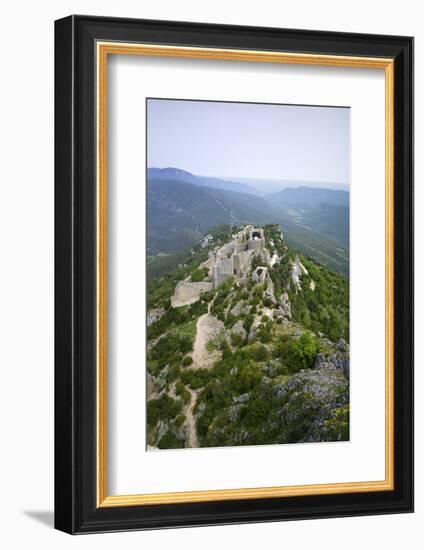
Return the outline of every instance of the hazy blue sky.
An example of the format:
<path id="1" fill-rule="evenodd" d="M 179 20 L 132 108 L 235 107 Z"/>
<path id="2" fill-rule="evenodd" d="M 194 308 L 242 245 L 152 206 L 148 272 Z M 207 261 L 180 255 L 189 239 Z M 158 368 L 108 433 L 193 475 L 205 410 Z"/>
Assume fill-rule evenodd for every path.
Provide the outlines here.
<path id="1" fill-rule="evenodd" d="M 175 167 L 200 175 L 223 177 L 257 178 L 330 182 L 345 188 L 349 181 L 349 127 L 350 109 L 338 108 L 189 101 L 149 99 L 148 104 L 148 167 Z"/>

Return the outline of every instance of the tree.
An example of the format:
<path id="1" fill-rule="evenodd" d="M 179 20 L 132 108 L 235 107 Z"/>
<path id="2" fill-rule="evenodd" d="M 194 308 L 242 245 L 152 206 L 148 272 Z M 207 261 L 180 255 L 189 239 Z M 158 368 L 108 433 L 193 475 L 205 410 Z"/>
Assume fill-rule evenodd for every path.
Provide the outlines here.
<path id="1" fill-rule="evenodd" d="M 298 339 L 291 338 L 288 336 L 283 336 L 274 349 L 274 354 L 277 358 L 281 358 L 288 367 L 289 371 L 293 373 L 302 369 L 311 368 L 315 360 L 316 355 L 319 350 L 319 345 L 315 336 L 308 332 L 304 332 Z"/>

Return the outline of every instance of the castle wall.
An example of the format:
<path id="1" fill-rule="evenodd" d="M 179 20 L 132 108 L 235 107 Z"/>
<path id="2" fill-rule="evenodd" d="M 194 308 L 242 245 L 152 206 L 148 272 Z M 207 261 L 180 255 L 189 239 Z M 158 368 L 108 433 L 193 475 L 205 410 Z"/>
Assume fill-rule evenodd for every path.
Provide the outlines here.
<path id="1" fill-rule="evenodd" d="M 229 258 L 224 259 L 218 263 L 214 267 L 214 284 L 215 288 L 222 284 L 227 278 L 234 276 L 234 255 Z"/>
<path id="2" fill-rule="evenodd" d="M 214 265 L 214 260 L 212 256 L 211 258 L 210 258 L 204 262 L 203 263 L 203 264 L 199 267 L 208 269 L 208 275 L 211 276 L 212 274 L 213 269 Z"/>
<path id="3" fill-rule="evenodd" d="M 252 226 L 248 226 L 234 237 L 233 241 L 225 245 L 217 251 L 215 258 L 215 264 L 213 270 L 214 283 L 215 289 L 230 277 L 243 277 L 251 261 L 253 253 L 262 249 L 265 243 L 264 233 L 262 228 L 255 228 Z"/>
<path id="4" fill-rule="evenodd" d="M 234 248 L 235 252 L 236 253 L 240 253 L 246 250 L 247 244 L 247 242 L 239 242 L 241 243 L 237 243 Z"/>
<path id="5" fill-rule="evenodd" d="M 260 250 L 263 245 L 263 239 L 258 239 L 254 240 L 249 240 L 247 244 L 248 244 L 248 250 L 252 250 L 256 251 Z"/>
<path id="6" fill-rule="evenodd" d="M 235 262 L 234 268 L 236 268 L 238 276 L 242 276 L 250 263 L 252 255 L 252 251 L 248 250 L 245 250 L 241 252 L 234 258 L 236 259 L 237 257 L 237 266 Z"/>
<path id="7" fill-rule="evenodd" d="M 226 280 L 234 275 L 233 273 L 225 272 L 218 272 L 214 278 L 214 284 L 215 288 L 217 288 L 226 281 Z"/>
<path id="8" fill-rule="evenodd" d="M 182 281 L 177 284 L 175 289 L 174 294 L 171 299 L 171 306 L 175 308 L 176 307 L 181 307 L 195 302 L 199 300 L 201 293 L 209 291 L 213 289 L 213 283 L 209 282 L 190 282 Z"/>
<path id="9" fill-rule="evenodd" d="M 223 246 L 219 251 L 218 254 L 217 259 L 228 259 L 228 256 L 231 256 L 234 252 L 234 247 L 233 243 L 227 243 L 229 244 Z"/>

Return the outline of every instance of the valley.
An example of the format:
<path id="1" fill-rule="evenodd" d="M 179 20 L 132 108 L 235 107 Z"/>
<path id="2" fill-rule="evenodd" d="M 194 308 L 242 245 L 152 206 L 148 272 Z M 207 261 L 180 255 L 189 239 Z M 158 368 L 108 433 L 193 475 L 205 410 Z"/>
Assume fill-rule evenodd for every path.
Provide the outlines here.
<path id="1" fill-rule="evenodd" d="M 303 187 L 284 189 L 278 192 L 259 195 L 257 189 L 239 182 L 197 176 L 176 168 L 152 169 L 148 171 L 147 205 L 148 259 L 148 277 L 166 273 L 166 264 L 171 270 L 179 264 L 183 253 L 199 244 L 209 229 L 220 224 L 236 225 L 251 223 L 262 225 L 276 223 L 280 225 L 289 245 L 344 276 L 349 276 L 349 192 L 341 190 Z"/>

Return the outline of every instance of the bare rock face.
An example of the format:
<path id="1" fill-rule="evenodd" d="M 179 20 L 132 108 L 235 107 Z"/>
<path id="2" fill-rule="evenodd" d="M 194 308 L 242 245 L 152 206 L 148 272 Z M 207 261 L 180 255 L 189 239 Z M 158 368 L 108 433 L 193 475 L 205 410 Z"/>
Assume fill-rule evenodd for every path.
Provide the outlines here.
<path id="1" fill-rule="evenodd" d="M 246 315 L 248 314 L 250 310 L 250 306 L 246 304 L 237 303 L 230 311 L 230 312 L 233 316 L 238 317 L 242 315 Z"/>
<path id="2" fill-rule="evenodd" d="M 175 426 L 177 425 L 172 426 L 172 432 L 176 439 L 180 441 L 186 441 L 187 439 L 188 434 L 188 430 L 187 426 L 184 424 L 179 427 Z"/>
<path id="3" fill-rule="evenodd" d="M 250 394 L 247 392 L 235 397 L 233 397 L 233 402 L 236 404 L 244 404 L 248 402 L 250 397 Z"/>
<path id="4" fill-rule="evenodd" d="M 342 371 L 333 365 L 328 365 L 319 370 L 308 370 L 297 373 L 290 381 L 274 388 L 282 405 L 280 410 L 282 431 L 288 441 L 299 436 L 301 441 L 335 441 L 348 439 L 348 417 L 349 383 Z"/>
<path id="5" fill-rule="evenodd" d="M 350 361 L 349 352 L 349 346 L 344 340 L 340 339 L 336 346 L 336 351 L 332 354 L 327 356 L 322 353 L 317 354 L 313 368 L 314 370 L 325 369 L 331 367 L 338 369 L 345 377 L 345 378 L 349 380 L 349 365 Z"/>
<path id="6" fill-rule="evenodd" d="M 147 314 L 147 326 L 150 326 L 161 318 L 165 312 L 164 308 L 160 307 L 149 311 Z"/>
<path id="7" fill-rule="evenodd" d="M 349 350 L 349 346 L 343 338 L 340 338 L 337 343 L 336 345 L 339 351 L 340 350 L 342 352 L 348 352 Z"/>
<path id="8" fill-rule="evenodd" d="M 332 364 L 318 370 L 305 369 L 291 376 L 287 380 L 277 384 L 263 380 L 261 384 L 254 392 L 240 395 L 232 404 L 223 410 L 210 426 L 207 436 L 211 443 L 218 445 L 250 444 L 272 440 L 278 443 L 313 442 L 320 441 L 349 441 L 349 383 L 341 371 Z M 252 425 L 248 419 L 255 418 L 258 414 L 263 419 L 259 426 Z"/>
<path id="9" fill-rule="evenodd" d="M 248 337 L 249 342 L 254 340 L 257 336 L 261 323 L 260 317 L 256 316 L 255 315 L 255 319 L 250 329 Z"/>
<path id="10" fill-rule="evenodd" d="M 289 319 L 291 319 L 292 318 L 291 305 L 287 292 L 285 292 L 280 296 L 279 301 L 279 308 L 282 312 L 285 317 Z"/>
<path id="11" fill-rule="evenodd" d="M 157 444 L 159 443 L 163 436 L 167 433 L 169 428 L 167 423 L 163 421 L 159 421 L 158 428 L 157 440 Z"/>
<path id="12" fill-rule="evenodd" d="M 274 290 L 273 285 L 271 280 L 272 287 L 266 290 L 265 293 L 265 297 L 269 299 L 270 300 L 273 307 L 276 307 L 277 305 L 277 301 L 274 295 Z"/>
<path id="13" fill-rule="evenodd" d="M 242 405 L 238 404 L 235 405 L 231 406 L 230 406 L 228 410 L 228 418 L 230 422 L 236 422 L 239 418 Z"/>
<path id="14" fill-rule="evenodd" d="M 147 399 L 149 399 L 155 391 L 155 381 L 153 376 L 148 372 L 147 373 Z"/>
<path id="15" fill-rule="evenodd" d="M 247 334 L 245 329 L 244 328 L 244 323 L 241 319 L 235 323 L 231 329 L 230 334 L 235 334 L 240 336 L 244 339 L 246 338 Z"/>
<path id="16" fill-rule="evenodd" d="M 308 271 L 307 270 L 300 261 L 298 257 L 297 256 L 295 260 L 292 264 L 291 275 L 291 279 L 295 289 L 296 293 L 302 289 L 302 285 L 301 278 L 302 274 L 304 274 L 308 275 Z"/>

